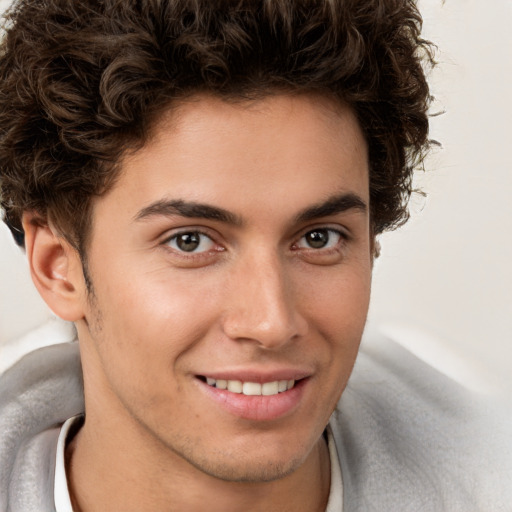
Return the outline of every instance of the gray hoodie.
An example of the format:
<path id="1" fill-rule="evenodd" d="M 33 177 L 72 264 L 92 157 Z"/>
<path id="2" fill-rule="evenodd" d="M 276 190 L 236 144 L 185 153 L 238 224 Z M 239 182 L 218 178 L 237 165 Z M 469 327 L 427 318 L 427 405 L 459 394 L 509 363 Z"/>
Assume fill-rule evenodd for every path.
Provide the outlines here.
<path id="1" fill-rule="evenodd" d="M 497 408 L 469 393 L 413 356 L 403 348 L 385 339 L 364 341 L 348 386 L 330 421 L 340 461 L 343 480 L 344 512 L 512 512 L 512 422 Z M 68 418 L 84 411 L 81 371 L 77 343 L 68 343 L 38 350 L 26 356 L 0 378 L 0 512 L 50 512 L 55 510 L 53 494 L 56 448 L 60 425 Z"/>

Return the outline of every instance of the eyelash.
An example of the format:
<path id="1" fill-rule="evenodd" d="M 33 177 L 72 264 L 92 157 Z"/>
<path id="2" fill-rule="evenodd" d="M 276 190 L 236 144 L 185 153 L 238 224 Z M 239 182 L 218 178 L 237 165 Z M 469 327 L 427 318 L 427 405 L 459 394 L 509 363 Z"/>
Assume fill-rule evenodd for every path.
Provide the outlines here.
<path id="1" fill-rule="evenodd" d="M 163 241 L 162 244 L 181 256 L 181 257 L 192 258 L 200 257 L 211 252 L 220 252 L 226 250 L 216 243 L 212 236 L 198 229 L 187 229 L 174 234 Z M 319 228 L 310 229 L 302 234 L 298 240 L 292 246 L 293 251 L 302 250 L 314 253 L 326 253 L 338 250 L 340 245 L 348 240 L 347 234 L 338 229 L 326 227 L 317 227 Z M 338 238 L 333 247 L 300 247 L 300 242 L 309 235 L 316 234 L 328 234 L 326 244 L 330 244 L 333 233 Z M 213 247 L 198 252 L 195 249 L 187 251 L 177 245 L 179 238 L 189 234 L 199 239 L 199 243 L 198 247 L 205 243 L 205 237 Z"/>
<path id="2" fill-rule="evenodd" d="M 176 233 L 165 239 L 162 244 L 181 256 L 188 258 L 195 258 L 213 252 L 220 252 L 224 250 L 224 248 L 216 243 L 212 236 L 198 229 L 187 229 Z M 186 235 L 196 235 L 199 239 L 199 246 L 205 242 L 205 238 L 214 246 L 200 252 L 192 251 L 186 251 L 178 246 L 174 247 L 172 246 L 173 242 L 177 242 L 179 238 Z"/>
<path id="3" fill-rule="evenodd" d="M 330 238 L 331 238 L 333 234 L 338 238 L 333 247 L 306 247 L 302 249 L 314 252 L 320 252 L 324 253 L 339 249 L 339 246 L 348 240 L 347 234 L 342 231 L 338 229 L 326 227 L 317 227 L 319 228 L 310 229 L 302 235 L 299 239 L 299 241 L 293 244 L 292 248 L 301 249 L 299 246 L 300 241 L 304 239 L 309 235 L 323 233 L 329 234 L 327 244 L 331 242 Z"/>

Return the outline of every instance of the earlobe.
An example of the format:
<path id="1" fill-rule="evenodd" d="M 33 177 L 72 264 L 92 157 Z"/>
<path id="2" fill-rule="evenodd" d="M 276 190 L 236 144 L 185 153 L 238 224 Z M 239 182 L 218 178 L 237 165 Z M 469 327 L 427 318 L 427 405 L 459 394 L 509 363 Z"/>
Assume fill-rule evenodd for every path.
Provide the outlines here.
<path id="1" fill-rule="evenodd" d="M 373 255 L 374 259 L 378 258 L 380 256 L 381 252 L 381 245 L 379 240 L 375 239 L 374 238 L 373 247 Z"/>
<path id="2" fill-rule="evenodd" d="M 23 226 L 25 233 L 25 246 L 32 279 L 41 296 L 53 312 L 62 319 L 75 322 L 84 316 L 83 305 L 85 286 L 81 266 L 81 262 L 77 251 L 50 226 L 36 215 L 27 212 L 23 216 Z"/>
<path id="3" fill-rule="evenodd" d="M 375 237 L 377 236 L 373 236 L 370 241 L 370 255 L 372 268 L 372 270 L 375 263 L 376 259 L 380 257 L 381 251 L 381 246 L 380 241 Z"/>

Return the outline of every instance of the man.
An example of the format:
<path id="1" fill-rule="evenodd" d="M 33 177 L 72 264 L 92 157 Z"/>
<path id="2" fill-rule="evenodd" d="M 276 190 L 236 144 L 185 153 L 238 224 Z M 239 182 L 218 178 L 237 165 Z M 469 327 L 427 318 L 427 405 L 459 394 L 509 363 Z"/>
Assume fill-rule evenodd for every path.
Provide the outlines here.
<path id="1" fill-rule="evenodd" d="M 373 259 L 378 251 L 376 235 L 405 221 L 412 170 L 421 163 L 428 146 L 428 90 L 422 65 L 432 62 L 428 44 L 420 39 L 421 19 L 413 2 L 400 0 L 290 2 L 126 1 L 19 1 L 10 11 L 0 64 L 0 157 L 2 204 L 14 235 L 25 247 L 35 285 L 54 313 L 76 325 L 80 357 L 75 343 L 32 353 L 2 376 L 0 398 L 2 429 L 0 502 L 3 510 L 213 511 L 508 510 L 506 447 L 478 443 L 485 431 L 464 392 L 393 345 L 381 353 L 370 346 L 358 361 L 360 371 L 346 387 L 357 355 L 368 308 Z"/>

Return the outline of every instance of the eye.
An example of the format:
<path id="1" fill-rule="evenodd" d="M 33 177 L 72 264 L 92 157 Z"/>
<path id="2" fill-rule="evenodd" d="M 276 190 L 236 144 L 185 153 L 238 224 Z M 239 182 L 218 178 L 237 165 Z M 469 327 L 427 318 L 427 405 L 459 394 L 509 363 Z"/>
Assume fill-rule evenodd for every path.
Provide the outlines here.
<path id="1" fill-rule="evenodd" d="M 337 247 L 344 236 L 337 230 L 325 228 L 320 228 L 309 231 L 302 236 L 296 245 L 297 248 L 306 249 L 329 249 Z"/>
<path id="2" fill-rule="evenodd" d="M 179 252 L 194 253 L 200 253 L 212 250 L 215 246 L 215 242 L 208 236 L 198 231 L 188 231 L 186 232 L 182 232 L 172 236 L 166 243 L 169 247 Z"/>

